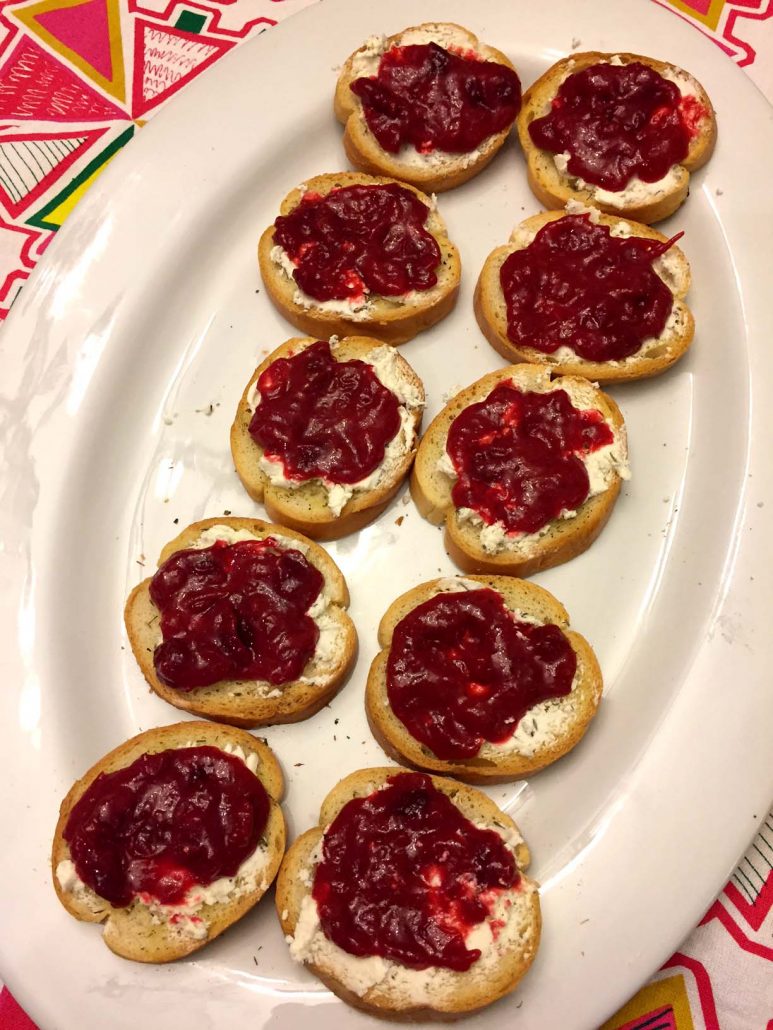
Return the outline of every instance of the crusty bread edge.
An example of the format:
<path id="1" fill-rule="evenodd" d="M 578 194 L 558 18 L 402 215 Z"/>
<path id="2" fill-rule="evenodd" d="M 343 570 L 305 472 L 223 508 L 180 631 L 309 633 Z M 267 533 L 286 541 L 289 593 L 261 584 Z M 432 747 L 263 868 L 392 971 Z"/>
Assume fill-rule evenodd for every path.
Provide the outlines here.
<path id="1" fill-rule="evenodd" d="M 276 907 L 283 933 L 287 936 L 294 936 L 299 913 L 296 871 L 308 865 L 310 856 L 325 830 L 351 798 L 367 796 L 386 784 L 389 777 L 409 770 L 399 767 L 376 767 L 351 773 L 335 785 L 322 802 L 318 826 L 311 828 L 297 838 L 286 854 L 277 876 Z M 515 856 L 522 880 L 533 889 L 530 895 L 533 943 L 518 971 L 517 977 L 502 991 L 473 1005 L 455 1008 L 449 1005 L 436 1008 L 423 1005 L 396 1008 L 377 1003 L 373 998 L 373 989 L 361 997 L 347 988 L 336 978 L 312 963 L 305 964 L 330 990 L 353 1007 L 388 1020 L 397 1022 L 452 1021 L 486 1007 L 512 991 L 527 972 L 538 950 L 541 933 L 541 916 L 537 884 L 524 874 L 531 860 L 527 844 L 521 840 L 515 847 Z M 474 788 L 444 777 L 429 775 L 436 788 L 447 794 L 468 818 L 467 810 L 474 804 L 483 811 L 486 820 L 507 832 L 521 836 L 514 821 L 484 794 Z"/>
<path id="2" fill-rule="evenodd" d="M 284 780 L 280 766 L 272 750 L 264 743 L 245 731 L 206 722 L 188 721 L 145 731 L 128 740 L 105 755 L 75 782 L 62 801 L 52 844 L 51 859 L 52 882 L 58 899 L 71 916 L 81 921 L 103 923 L 103 940 L 116 955 L 140 962 L 163 963 L 177 960 L 204 947 L 236 922 L 259 902 L 275 879 L 285 852 L 286 826 L 280 805 L 284 792 Z M 103 907 L 91 909 L 79 904 L 70 893 L 62 889 L 56 874 L 59 863 L 70 858 L 69 847 L 64 838 L 64 831 L 73 808 L 98 776 L 128 766 L 142 755 L 184 746 L 195 739 L 219 748 L 226 742 L 258 756 L 257 775 L 267 792 L 270 804 L 269 814 L 264 834 L 267 840 L 268 860 L 257 888 L 223 905 L 204 906 L 208 916 L 208 933 L 205 939 L 186 938 L 172 933 L 163 934 L 163 924 L 153 931 L 169 939 L 161 945 L 161 953 L 154 952 L 150 957 L 130 932 L 134 908 L 117 909 L 92 892 L 94 901 L 103 902 Z"/>
<path id="3" fill-rule="evenodd" d="M 368 335 L 391 345 L 398 345 L 409 341 L 447 316 L 457 303 L 461 274 L 461 263 L 458 249 L 449 238 L 444 221 L 433 207 L 431 199 L 415 186 L 392 177 L 368 175 L 357 172 L 324 173 L 308 179 L 304 191 L 297 187 L 288 194 L 280 205 L 280 215 L 286 215 L 299 204 L 305 191 L 313 191 L 323 195 L 340 186 L 396 184 L 412 191 L 431 210 L 425 227 L 435 237 L 442 252 L 447 254 L 449 261 L 448 285 L 441 289 L 436 286 L 407 305 L 391 305 L 388 310 L 368 318 L 348 319 L 335 312 L 303 307 L 287 297 L 282 281 L 282 273 L 271 259 L 274 229 L 273 223 L 264 230 L 258 243 L 258 262 L 262 279 L 270 300 L 282 316 L 304 334 L 316 337 Z"/>
<path id="4" fill-rule="evenodd" d="M 271 519 L 317 541 L 338 539 L 357 531 L 376 519 L 388 506 L 405 481 L 415 458 L 423 414 L 423 407 L 411 412 L 415 434 L 413 445 L 389 478 L 381 486 L 365 491 L 356 491 L 337 517 L 328 509 L 313 520 L 298 516 L 293 500 L 303 488 L 290 489 L 272 485 L 262 469 L 252 470 L 240 458 L 241 452 L 253 449 L 260 454 L 261 449 L 248 433 L 252 414 L 248 401 L 249 392 L 265 370 L 278 359 L 289 357 L 315 341 L 314 337 L 294 337 L 282 344 L 264 359 L 252 375 L 242 394 L 230 433 L 231 452 L 237 474 L 248 495 L 255 501 L 263 504 Z M 364 336 L 349 336 L 341 339 L 333 353 L 340 361 L 362 356 L 371 350 L 384 346 L 383 341 Z M 396 354 L 404 376 L 418 388 L 424 398 L 424 386 L 415 371 L 401 355 Z"/>
<path id="5" fill-rule="evenodd" d="M 337 82 L 334 99 L 334 112 L 338 121 L 344 125 L 343 146 L 350 163 L 365 172 L 388 175 L 432 193 L 445 192 L 463 184 L 483 171 L 503 147 L 515 124 L 491 136 L 480 145 L 478 158 L 465 166 L 455 154 L 444 169 L 416 168 L 383 150 L 365 122 L 361 100 L 353 94 L 349 87 L 356 76 L 351 65 L 359 47 L 345 61 Z M 426 22 L 412 28 L 420 29 L 437 24 L 446 25 L 467 34 L 471 47 L 479 47 L 479 52 L 487 59 L 503 65 L 516 72 L 514 65 L 504 53 L 483 43 L 469 30 L 455 23 L 447 22 Z M 396 44 L 408 28 L 386 38 L 389 46 Z"/>
<path id="6" fill-rule="evenodd" d="M 556 360 L 550 355 L 529 347 L 518 347 L 507 337 L 507 326 L 497 316 L 492 291 L 501 296 L 499 270 L 508 256 L 522 247 L 511 242 L 495 249 L 487 258 L 482 268 L 474 291 L 473 306 L 478 325 L 486 339 L 497 352 L 511 364 L 525 362 L 546 365 L 554 374 L 586 377 L 602 385 L 618 382 L 631 381 L 658 376 L 670 368 L 688 352 L 694 338 L 695 322 L 692 311 L 684 301 L 687 289 L 672 289 L 674 304 L 684 322 L 684 331 L 675 343 L 668 346 L 667 352 L 656 357 L 633 355 L 617 363 L 589 361 L 578 356 L 573 360 Z M 595 212 L 599 223 L 611 227 L 621 223 L 629 224 L 634 236 L 666 242 L 668 237 L 646 225 L 634 222 L 630 219 Z M 546 211 L 526 219 L 518 227 L 537 230 L 549 222 L 567 217 L 566 211 Z M 674 246 L 686 266 L 687 287 L 690 279 L 689 265 L 680 248 Z"/>
<path id="7" fill-rule="evenodd" d="M 422 583 L 398 597 L 388 608 L 379 625 L 378 638 L 382 649 L 373 660 L 367 679 L 365 702 L 368 723 L 376 739 L 387 755 L 400 763 L 424 771 L 454 777 L 468 783 L 491 784 L 506 782 L 543 769 L 570 752 L 585 735 L 598 709 L 603 690 L 601 671 L 593 649 L 581 635 L 569 629 L 568 616 L 563 606 L 551 593 L 535 584 L 500 576 L 471 576 L 466 578 L 498 592 L 510 610 L 516 608 L 526 614 L 548 614 L 550 621 L 564 632 L 578 659 L 576 681 L 572 687 L 575 703 L 580 699 L 580 714 L 564 737 L 536 750 L 532 756 L 507 752 L 491 757 L 452 761 L 438 758 L 410 734 L 391 709 L 386 690 L 386 668 L 394 628 L 408 612 L 441 592 L 440 585 L 447 577 Z"/>
<path id="8" fill-rule="evenodd" d="M 661 221 L 673 214 L 688 197 L 690 174 L 705 164 L 713 153 L 717 136 L 717 125 L 715 112 L 707 93 L 700 83 L 691 76 L 698 90 L 698 98 L 709 114 L 708 125 L 691 141 L 687 156 L 679 165 L 684 172 L 676 189 L 663 197 L 639 206 L 614 207 L 596 200 L 590 191 L 572 189 L 568 183 L 569 177 L 558 172 L 552 160 L 553 155 L 534 146 L 528 131 L 528 125 L 536 115 L 533 109 L 537 102 L 555 94 L 569 64 L 571 74 L 619 55 L 625 64 L 635 61 L 647 64 L 660 73 L 664 68 L 690 74 L 678 66 L 652 58 L 625 52 L 609 53 L 590 51 L 571 55 L 558 61 L 530 86 L 524 95 L 521 110 L 516 121 L 518 137 L 527 162 L 527 176 L 530 188 L 539 201 L 547 208 L 563 208 L 569 199 L 577 199 L 606 213 L 648 224 Z"/>
<path id="9" fill-rule="evenodd" d="M 525 578 L 565 562 L 587 550 L 598 536 L 610 517 L 621 488 L 621 478 L 617 475 L 605 491 L 590 498 L 579 508 L 575 517 L 561 524 L 558 544 L 554 545 L 549 535 L 539 542 L 528 557 L 507 549 L 495 554 L 488 554 L 480 547 L 473 552 L 463 546 L 456 517 L 456 509 L 451 499 L 451 482 L 443 504 L 436 505 L 428 492 L 429 485 L 424 483 L 423 468 L 431 462 L 427 455 L 435 445 L 442 454 L 449 427 L 458 412 L 470 405 L 486 398 L 498 383 L 522 375 L 539 376 L 551 371 L 542 365 L 517 364 L 487 374 L 450 399 L 425 432 L 419 447 L 410 480 L 411 495 L 421 515 L 436 526 L 445 523 L 444 541 L 446 550 L 454 563 L 465 573 L 504 575 Z M 611 396 L 598 390 L 599 408 L 618 434 L 625 434 L 625 425 L 621 411 Z M 587 380 L 576 380 L 587 386 Z M 432 472 L 432 462 L 426 475 Z"/>
<path id="10" fill-rule="evenodd" d="M 357 653 L 357 636 L 354 624 L 345 610 L 349 603 L 349 594 L 344 577 L 330 556 L 317 544 L 296 531 L 255 519 L 222 516 L 201 520 L 188 526 L 163 548 L 158 563 L 159 567 L 175 552 L 190 546 L 205 530 L 213 526 L 224 525 L 252 532 L 258 539 L 275 534 L 297 541 L 306 549 L 306 557 L 323 575 L 332 600 L 330 606 L 342 627 L 345 637 L 340 663 L 327 681 L 320 684 L 304 684 L 298 681 L 284 685 L 278 698 L 256 696 L 249 711 L 241 715 L 234 711 L 234 702 L 229 701 L 229 692 L 237 686 L 245 686 L 241 681 L 221 681 L 216 699 L 201 698 L 201 691 L 180 692 L 162 683 L 156 674 L 152 654 L 147 651 L 137 630 L 137 612 L 144 603 L 157 612 L 148 594 L 152 576 L 144 580 L 133 589 L 125 605 L 124 618 L 128 637 L 134 656 L 151 690 L 163 700 L 184 711 L 233 726 L 248 728 L 300 721 L 312 716 L 327 704 L 343 685 L 355 664 Z M 313 697 L 304 704 L 299 703 L 295 696 L 306 693 Z"/>

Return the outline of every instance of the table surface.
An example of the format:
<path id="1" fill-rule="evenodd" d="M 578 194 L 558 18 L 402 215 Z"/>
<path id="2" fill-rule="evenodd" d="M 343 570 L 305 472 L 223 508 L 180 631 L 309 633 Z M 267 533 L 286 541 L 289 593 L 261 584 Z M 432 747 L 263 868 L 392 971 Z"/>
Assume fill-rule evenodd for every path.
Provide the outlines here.
<path id="1" fill-rule="evenodd" d="M 229 50 L 317 0 L 157 0 L 36 0 L 32 2 L 0 2 L 0 322 L 5 316 L 58 228 L 109 162 L 159 109 Z M 773 812 L 758 814 L 759 832 L 728 884 L 682 947 L 601 1030 L 730 1030 L 773 1029 Z M 640 0 L 658 3 L 708 36 L 750 76 L 769 101 L 773 101 L 773 0 Z M 34 1026 L 5 988 L 0 994 L 0 1030 L 34 1030 Z"/>

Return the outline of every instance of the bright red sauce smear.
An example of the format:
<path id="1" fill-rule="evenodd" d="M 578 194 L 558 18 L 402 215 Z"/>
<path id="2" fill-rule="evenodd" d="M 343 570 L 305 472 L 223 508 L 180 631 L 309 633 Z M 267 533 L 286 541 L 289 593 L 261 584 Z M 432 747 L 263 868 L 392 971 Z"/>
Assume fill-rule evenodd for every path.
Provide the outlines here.
<path id="1" fill-rule="evenodd" d="M 576 655 L 564 633 L 555 625 L 540 626 L 520 621 L 507 609 L 497 591 L 484 589 L 439 594 L 413 609 L 395 628 L 387 666 L 387 694 L 393 711 L 415 739 L 430 748 L 437 757 L 449 760 L 475 757 L 484 742 L 502 743 L 509 740 L 526 711 L 540 702 L 569 694 L 576 669 Z"/>
<path id="2" fill-rule="evenodd" d="M 575 511 L 589 495 L 589 476 L 580 455 L 591 452 L 613 442 L 614 434 L 599 411 L 575 409 L 564 389 L 556 389 L 546 393 L 520 391 L 509 382 L 499 383 L 484 401 L 466 407 L 451 424 L 446 448 L 459 477 L 451 490 L 454 506 L 474 509 L 486 524 L 503 523 L 507 532 L 515 534 L 532 533 L 559 516 L 563 510 Z"/>
<path id="3" fill-rule="evenodd" d="M 295 265 L 293 276 L 300 289 L 315 300 L 360 300 L 368 293 L 386 296 L 399 296 L 411 290 L 425 291 L 436 285 L 441 253 L 436 240 L 424 227 L 430 212 L 428 207 L 410 190 L 397 184 L 359 185 L 337 188 L 324 196 L 308 192 L 290 214 L 277 217 L 273 241 L 285 250 Z"/>
<path id="4" fill-rule="evenodd" d="M 181 904 L 192 886 L 207 886 L 220 877 L 234 876 L 242 862 L 254 852 L 267 823 L 270 803 L 263 785 L 241 760 L 210 746 L 196 746 L 143 755 L 127 767 L 108 774 L 101 773 L 74 806 L 64 832 L 78 876 L 101 897 L 116 907 L 126 907 L 140 894 L 165 904 Z"/>
<path id="5" fill-rule="evenodd" d="M 478 59 L 468 51 L 458 53 L 450 52 L 434 43 L 390 48 L 381 58 L 376 76 L 359 78 L 352 82 L 350 88 L 361 99 L 366 122 L 383 149 L 396 154 L 405 143 L 411 145 L 423 154 L 437 149 L 451 153 L 467 153 L 474 150 L 488 137 L 510 127 L 519 111 L 521 103 L 520 81 L 515 72 L 506 66 Z"/>
<path id="6" fill-rule="evenodd" d="M 160 612 L 163 642 L 155 649 L 154 662 L 158 677 L 168 685 L 183 692 L 225 680 L 264 680 L 276 685 L 296 679 L 315 651 L 320 631 L 308 612 L 324 585 L 322 574 L 297 550 L 280 548 L 270 536 L 262 540 L 242 541 L 231 545 L 219 540 L 212 547 L 177 551 L 159 568 L 151 582 L 150 597 Z"/>
<path id="7" fill-rule="evenodd" d="M 336 361 L 327 342 L 318 342 L 289 358 L 282 358 L 271 364 L 258 379 L 259 400 L 248 430 L 269 458 L 281 461 L 286 477 L 301 481 L 316 477 L 335 483 L 354 484 L 370 475 L 384 460 L 387 445 L 396 436 L 401 424 L 398 399 L 380 381 L 369 364 L 360 360 Z"/>
<path id="8" fill-rule="evenodd" d="M 621 360 L 637 352 L 645 339 L 661 335 L 673 308 L 673 293 L 653 268 L 653 264 L 682 234 L 665 243 L 634 236 L 627 238 L 613 237 L 606 225 L 594 225 L 587 215 L 565 217 L 544 225 L 527 248 L 516 251 L 507 258 L 500 269 L 500 282 L 506 303 L 509 340 L 551 354 L 561 346 L 567 346 L 584 359 L 595 361 Z"/>
<path id="9" fill-rule="evenodd" d="M 325 937 L 355 956 L 380 956 L 418 970 L 436 965 L 464 972 L 481 955 L 479 950 L 466 948 L 465 935 L 488 917 L 499 894 L 518 885 L 520 878 L 515 860 L 496 831 L 477 829 L 423 773 L 400 773 L 391 777 L 385 789 L 347 803 L 325 833 L 322 860 L 316 869 L 313 891 Z"/>
<path id="10" fill-rule="evenodd" d="M 683 98 L 677 85 L 643 63 L 634 62 L 619 66 L 603 63 L 591 66 L 571 75 L 561 84 L 548 115 L 530 122 L 529 131 L 532 141 L 539 147 L 554 153 L 569 153 L 567 173 L 608 190 L 621 192 L 635 175 L 645 182 L 656 182 L 665 176 L 673 165 L 682 162 L 687 155 L 691 138 L 698 133 L 700 120 L 709 114 L 693 96 Z"/>

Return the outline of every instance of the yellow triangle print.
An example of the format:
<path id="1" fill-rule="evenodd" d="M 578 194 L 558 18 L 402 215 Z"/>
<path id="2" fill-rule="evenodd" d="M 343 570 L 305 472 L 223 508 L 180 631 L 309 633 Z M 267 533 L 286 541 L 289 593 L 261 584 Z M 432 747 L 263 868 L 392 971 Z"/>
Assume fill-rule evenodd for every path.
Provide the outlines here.
<path id="1" fill-rule="evenodd" d="M 726 0 L 669 0 L 670 5 L 685 13 L 690 18 L 707 26 L 710 30 L 716 31 Z"/>
<path id="2" fill-rule="evenodd" d="M 116 100 L 124 104 L 126 91 L 121 30 L 119 0 L 36 0 L 31 4 L 15 7 L 8 11 L 36 37 Z"/>
<path id="3" fill-rule="evenodd" d="M 51 228 L 59 228 L 63 223 L 81 198 L 86 192 L 99 175 L 103 169 L 99 168 L 88 179 L 83 182 L 46 215 L 46 220 Z"/>
<path id="4" fill-rule="evenodd" d="M 657 1016 L 654 1023 L 669 1030 L 695 1030 L 683 975 L 674 975 L 654 982 L 645 986 L 620 1010 L 599 1029 L 602 1030 L 632 1030 L 637 1026 L 643 1026 L 648 1019 Z"/>
<path id="5" fill-rule="evenodd" d="M 32 217 L 28 219 L 28 224 L 47 229 L 58 230 L 82 197 L 90 188 L 115 155 L 132 137 L 135 130 L 133 125 L 115 139 L 61 192 Z"/>

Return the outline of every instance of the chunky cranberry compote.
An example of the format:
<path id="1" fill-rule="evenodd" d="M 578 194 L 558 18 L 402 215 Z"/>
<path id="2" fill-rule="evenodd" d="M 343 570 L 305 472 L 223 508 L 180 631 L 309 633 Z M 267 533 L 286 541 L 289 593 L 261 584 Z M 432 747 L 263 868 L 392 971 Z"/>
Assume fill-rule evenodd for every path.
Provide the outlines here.
<path id="1" fill-rule="evenodd" d="M 262 680 L 277 685 L 297 679 L 316 648 L 320 630 L 308 613 L 324 585 L 323 575 L 298 550 L 280 547 L 272 537 L 230 544 L 218 539 L 212 547 L 176 551 L 158 570 L 151 581 L 150 596 L 159 611 L 163 641 L 154 652 L 154 665 L 160 680 L 177 690 L 186 691 L 225 680 Z"/>
<path id="2" fill-rule="evenodd" d="M 368 294 L 399 296 L 412 290 L 425 291 L 436 285 L 441 253 L 437 241 L 425 227 L 430 210 L 411 190 L 396 184 L 354 185 L 334 189 L 324 196 L 307 192 L 289 215 L 277 217 L 273 242 L 285 250 L 295 266 L 292 277 L 306 294 L 319 301 L 360 301 Z"/>
<path id="3" fill-rule="evenodd" d="M 387 666 L 387 692 L 391 708 L 413 737 L 443 760 L 474 758 L 484 742 L 502 743 L 510 739 L 524 713 L 538 703 L 569 694 L 577 666 L 576 655 L 563 631 L 556 625 L 537 625 L 519 620 L 508 610 L 498 592 L 486 588 L 441 593 L 413 609 L 395 628 Z"/>
<path id="4" fill-rule="evenodd" d="M 73 808 L 63 832 L 79 878 L 114 907 L 127 907 L 136 897 L 172 905 L 183 903 L 191 887 L 208 885 L 219 878 L 234 876 L 242 863 L 254 852 L 266 827 L 270 804 L 265 788 L 241 760 L 212 746 L 192 746 L 143 755 L 126 767 L 97 777 Z"/>
<path id="5" fill-rule="evenodd" d="M 357 78 L 349 87 L 361 99 L 366 122 L 383 149 L 396 154 L 404 144 L 410 144 L 422 154 L 438 150 L 455 154 L 472 152 L 489 137 L 511 126 L 520 109 L 521 93 L 519 77 L 510 67 L 480 59 L 471 51 L 449 51 L 434 43 L 392 47 L 382 56 L 376 76 Z"/>
<path id="6" fill-rule="evenodd" d="M 325 937 L 355 956 L 380 956 L 418 970 L 437 965 L 459 971 L 467 970 L 480 957 L 480 950 L 465 947 L 466 934 L 489 916 L 500 894 L 517 886 L 520 878 L 514 858 L 496 831 L 475 827 L 444 794 L 436 789 L 428 775 L 400 772 L 390 778 L 386 787 L 366 797 L 350 800 L 325 832 L 322 859 L 316 870 L 312 891 Z"/>
<path id="7" fill-rule="evenodd" d="M 518 346 L 531 347 L 549 354 L 566 345 L 579 356 L 590 361 L 621 360 L 637 352 L 646 339 L 661 335 L 673 308 L 673 293 L 652 266 L 682 234 L 665 243 L 636 236 L 613 237 L 608 226 L 592 224 L 588 215 L 573 215 L 550 222 L 541 228 L 530 245 L 509 255 L 500 269 L 500 282 L 507 307 L 507 337 Z"/>
<path id="8" fill-rule="evenodd" d="M 268 458 L 281 461 L 286 477 L 300 482 L 316 477 L 332 483 L 355 484 L 368 476 L 383 463 L 387 446 L 399 431 L 401 423 L 398 398 L 381 383 L 370 364 L 359 360 L 336 361 L 328 343 L 319 341 L 292 356 L 274 361 L 260 376 L 257 383 L 259 399 L 248 430 Z"/>
<path id="9" fill-rule="evenodd" d="M 455 508 L 471 508 L 487 524 L 502 523 L 509 535 L 535 532 L 565 511 L 575 511 L 588 497 L 590 489 L 589 478 L 582 456 L 614 442 L 614 435 L 600 411 L 576 409 L 565 390 L 558 388 L 544 393 L 519 390 L 512 382 L 505 381 L 496 386 L 484 401 L 468 406 L 452 421 L 447 440 L 447 450 L 458 476 L 451 491 Z"/>
<path id="10" fill-rule="evenodd" d="M 618 65 L 599 63 L 568 76 L 559 88 L 548 114 L 531 122 L 529 128 L 531 139 L 539 147 L 556 154 L 569 153 L 567 173 L 610 191 L 622 191 L 634 177 L 650 183 L 662 179 L 673 165 L 682 162 L 687 155 L 691 139 L 699 132 L 700 121 L 709 114 L 694 96 L 682 97 L 678 86 L 641 61 Z"/>

